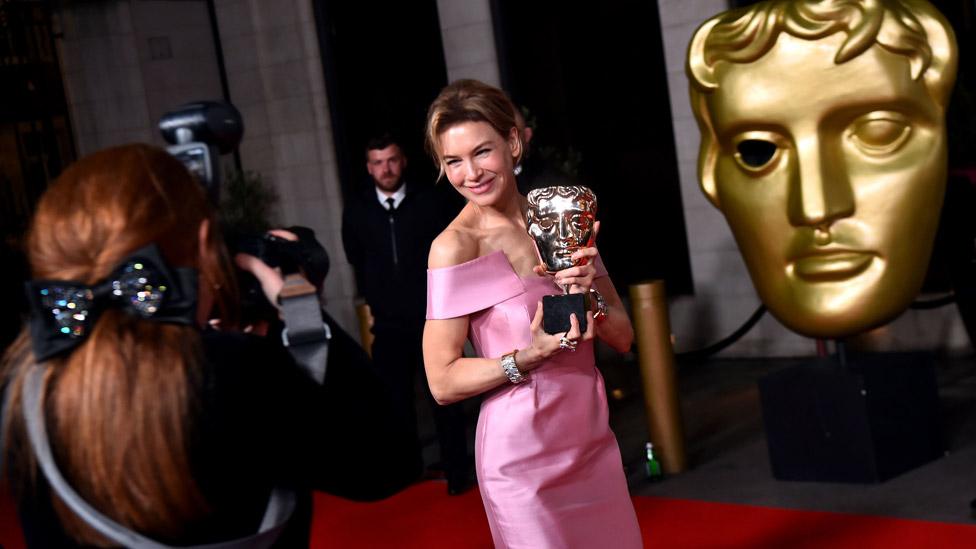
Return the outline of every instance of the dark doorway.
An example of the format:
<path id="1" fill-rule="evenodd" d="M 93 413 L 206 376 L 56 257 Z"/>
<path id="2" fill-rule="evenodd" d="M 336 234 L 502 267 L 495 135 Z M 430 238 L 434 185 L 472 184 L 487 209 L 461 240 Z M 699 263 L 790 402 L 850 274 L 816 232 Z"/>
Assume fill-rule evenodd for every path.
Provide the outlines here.
<path id="1" fill-rule="evenodd" d="M 37 202 L 48 185 L 75 156 L 60 69 L 53 38 L 49 3 L 37 0 L 0 1 L 0 128 L 0 286 L 5 292 L 0 313 L 0 353 L 19 331 L 22 315 L 26 309 L 26 300 L 19 290 L 28 274 L 22 248 L 22 241 Z"/>
<path id="2" fill-rule="evenodd" d="M 624 285 L 648 279 L 665 279 L 671 295 L 693 292 L 674 144 L 667 83 L 656 3 L 616 0 L 595 3 L 521 2 L 514 0 L 493 0 L 496 40 L 504 86 L 517 104 L 528 108 L 536 126 L 532 144 L 533 152 L 558 151 L 548 155 L 573 171 L 598 194 L 601 225 L 600 252 L 618 284 Z"/>
<path id="3" fill-rule="evenodd" d="M 422 148 L 427 107 L 446 83 L 446 72 L 435 0 L 408 2 L 385 0 L 370 2 L 352 2 L 345 0 L 315 0 L 314 5 L 332 120 L 338 166 L 344 195 L 354 192 L 367 182 L 364 146 L 371 135 L 388 130 L 400 135 L 409 160 L 407 178 L 413 184 L 431 184 L 438 173 Z"/>
<path id="4" fill-rule="evenodd" d="M 3 84 L 0 88 L 0 231 L 5 240 L 18 238 L 26 229 L 34 205 L 49 183 L 74 156 L 61 75 L 52 35 L 50 10 L 46 2 L 21 0 L 0 3 L 0 80 Z"/>

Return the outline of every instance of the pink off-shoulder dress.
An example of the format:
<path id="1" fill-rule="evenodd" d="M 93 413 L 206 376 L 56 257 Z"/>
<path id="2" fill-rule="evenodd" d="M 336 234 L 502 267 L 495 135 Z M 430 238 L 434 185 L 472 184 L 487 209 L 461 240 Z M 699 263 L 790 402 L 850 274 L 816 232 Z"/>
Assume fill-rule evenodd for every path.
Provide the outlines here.
<path id="1" fill-rule="evenodd" d="M 561 351 L 529 374 L 528 381 L 518 385 L 505 384 L 484 395 L 477 427 L 475 453 L 479 487 L 496 548 L 639 548 L 643 544 L 627 486 L 617 441 L 608 424 L 608 409 L 603 379 L 595 365 L 592 341 L 580 343 L 576 352 Z M 469 316 L 469 337 L 479 357 L 497 357 L 531 344 L 530 325 L 541 297 L 560 292 L 549 276 L 518 277 L 503 252 L 498 251 L 463 264 L 428 271 L 427 319 L 444 319 Z M 598 276 L 607 276 L 598 257 Z"/>

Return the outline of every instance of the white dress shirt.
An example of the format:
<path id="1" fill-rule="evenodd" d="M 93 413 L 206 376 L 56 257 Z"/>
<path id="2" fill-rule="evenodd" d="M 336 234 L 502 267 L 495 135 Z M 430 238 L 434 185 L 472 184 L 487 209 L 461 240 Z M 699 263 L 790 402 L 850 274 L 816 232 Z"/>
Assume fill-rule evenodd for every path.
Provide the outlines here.
<path id="1" fill-rule="evenodd" d="M 387 200 L 389 198 L 394 198 L 393 208 L 398 208 L 400 204 L 405 197 L 407 184 L 403 183 L 397 191 L 389 195 L 378 188 L 374 186 L 378 201 L 384 209 L 390 209 Z"/>

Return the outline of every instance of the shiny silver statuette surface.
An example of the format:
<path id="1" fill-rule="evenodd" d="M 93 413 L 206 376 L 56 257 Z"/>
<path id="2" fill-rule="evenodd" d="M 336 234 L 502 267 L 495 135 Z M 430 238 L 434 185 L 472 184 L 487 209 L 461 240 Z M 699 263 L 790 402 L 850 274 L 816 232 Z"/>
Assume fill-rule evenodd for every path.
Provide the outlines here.
<path id="1" fill-rule="evenodd" d="M 530 191 L 527 196 L 528 204 L 526 223 L 528 234 L 534 239 L 540 260 L 548 274 L 552 275 L 561 270 L 587 264 L 587 258 L 574 261 L 570 256 L 579 249 L 593 245 L 593 227 L 596 220 L 597 204 L 596 195 L 586 186 L 551 186 Z M 566 287 L 562 296 L 547 296 L 543 298 L 543 329 L 550 334 L 566 332 L 570 329 L 570 313 L 576 313 L 581 332 L 586 330 L 587 295 L 583 294 L 569 294 Z"/>

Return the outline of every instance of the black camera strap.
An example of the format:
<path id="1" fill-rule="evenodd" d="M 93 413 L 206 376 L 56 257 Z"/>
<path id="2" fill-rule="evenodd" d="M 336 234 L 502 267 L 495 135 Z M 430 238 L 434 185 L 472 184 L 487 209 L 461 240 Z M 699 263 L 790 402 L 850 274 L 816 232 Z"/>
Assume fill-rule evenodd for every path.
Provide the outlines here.
<path id="1" fill-rule="evenodd" d="M 332 336 L 330 328 L 323 320 L 317 290 L 302 275 L 295 273 L 286 276 L 279 297 L 285 328 L 282 332 L 283 343 L 297 364 L 314 380 L 320 384 L 324 383 L 328 357 L 329 343 Z"/>
<path id="2" fill-rule="evenodd" d="M 141 549 L 168 549 L 173 546 L 165 545 L 139 534 L 105 516 L 85 501 L 66 481 L 55 464 L 47 435 L 42 398 L 46 366 L 35 364 L 27 374 L 23 390 L 23 408 L 28 437 L 39 466 L 52 489 L 69 508 L 88 525 L 113 542 L 123 546 Z M 272 546 L 284 529 L 295 508 L 295 496 L 293 492 L 276 488 L 272 492 L 257 534 L 220 543 L 190 546 L 190 549 L 264 549 Z"/>

